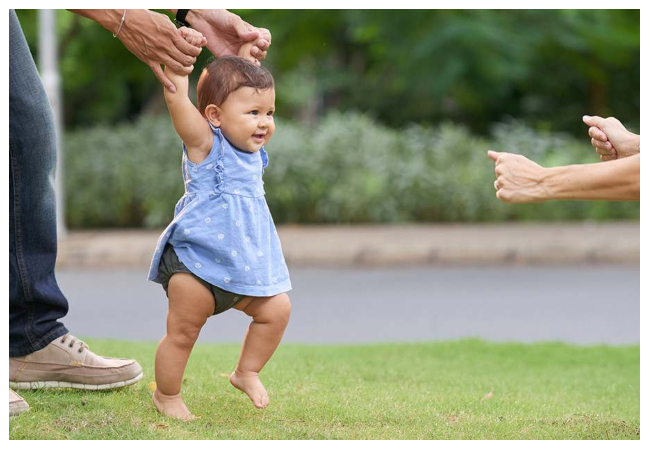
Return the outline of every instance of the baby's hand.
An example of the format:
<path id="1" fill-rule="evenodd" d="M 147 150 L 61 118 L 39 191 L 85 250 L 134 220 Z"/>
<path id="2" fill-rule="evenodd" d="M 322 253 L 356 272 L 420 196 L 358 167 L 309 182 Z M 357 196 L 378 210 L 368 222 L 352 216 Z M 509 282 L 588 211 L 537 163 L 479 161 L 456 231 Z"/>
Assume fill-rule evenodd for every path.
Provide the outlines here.
<path id="1" fill-rule="evenodd" d="M 251 51 L 252 47 L 256 44 L 253 42 L 245 42 L 240 48 L 239 53 L 238 51 L 238 56 L 246 59 L 252 62 L 258 66 L 261 66 L 260 62 L 256 58 L 252 56 Z"/>
<path id="2" fill-rule="evenodd" d="M 204 47 L 207 43 L 207 39 L 198 31 L 186 27 L 182 27 L 177 30 L 179 34 L 186 42 L 195 47 Z M 164 71 L 167 76 L 175 85 L 178 91 L 179 89 L 187 93 L 188 74 L 178 74 L 174 72 L 167 66 L 166 66 Z M 191 66 L 190 70 L 193 70 L 193 66 Z M 165 96 L 169 95 L 166 91 Z"/>
<path id="3" fill-rule="evenodd" d="M 185 27 L 182 27 L 178 29 L 181 36 L 190 44 L 197 47 L 204 47 L 207 43 L 207 39 L 199 32 L 193 29 Z"/>

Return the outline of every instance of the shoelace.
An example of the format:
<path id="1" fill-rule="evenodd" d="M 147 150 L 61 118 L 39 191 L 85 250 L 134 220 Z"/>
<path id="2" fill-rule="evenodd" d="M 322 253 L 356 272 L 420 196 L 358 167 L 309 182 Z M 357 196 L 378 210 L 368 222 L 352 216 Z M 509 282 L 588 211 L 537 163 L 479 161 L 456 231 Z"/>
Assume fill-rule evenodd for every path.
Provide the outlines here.
<path id="1" fill-rule="evenodd" d="M 68 337 L 70 338 L 70 341 L 68 345 L 71 349 L 73 347 L 75 343 L 79 343 L 79 346 L 78 353 L 82 353 L 83 350 L 88 348 L 88 346 L 82 341 L 72 335 L 68 334 L 65 334 L 61 339 L 60 343 L 65 343 Z"/>

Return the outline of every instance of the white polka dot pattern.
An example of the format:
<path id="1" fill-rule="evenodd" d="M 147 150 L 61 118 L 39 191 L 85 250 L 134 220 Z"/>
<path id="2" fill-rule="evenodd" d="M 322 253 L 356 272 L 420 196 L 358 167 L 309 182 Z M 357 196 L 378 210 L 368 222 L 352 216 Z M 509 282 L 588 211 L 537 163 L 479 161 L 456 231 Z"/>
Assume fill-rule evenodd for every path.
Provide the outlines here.
<path id="1" fill-rule="evenodd" d="M 219 129 L 213 128 L 215 135 L 214 144 L 204 163 L 197 165 L 191 163 L 185 154 L 183 158 L 183 175 L 185 183 L 185 193 L 174 210 L 174 219 L 163 233 L 154 252 L 149 278 L 157 281 L 159 261 L 166 244 L 171 244 L 181 260 L 187 262 L 188 268 L 208 283 L 237 294 L 258 297 L 274 295 L 291 289 L 291 284 L 279 241 L 264 196 L 262 173 L 268 159 L 265 149 L 252 153 L 235 149 L 225 138 Z"/>

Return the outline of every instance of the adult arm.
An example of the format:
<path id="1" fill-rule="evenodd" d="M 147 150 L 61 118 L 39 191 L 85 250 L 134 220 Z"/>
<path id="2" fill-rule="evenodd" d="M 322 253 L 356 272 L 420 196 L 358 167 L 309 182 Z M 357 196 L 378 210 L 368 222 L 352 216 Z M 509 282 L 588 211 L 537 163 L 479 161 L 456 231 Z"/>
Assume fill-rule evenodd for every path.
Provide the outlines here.
<path id="1" fill-rule="evenodd" d="M 271 42 L 271 35 L 268 29 L 255 27 L 244 21 L 238 16 L 226 10 L 218 9 L 190 9 L 186 17 L 187 22 L 196 30 L 203 34 L 207 39 L 207 46 L 211 53 L 216 57 L 228 55 L 238 55 L 243 44 L 250 42 L 254 44 L 250 49 L 249 57 L 259 60 L 264 60 Z M 177 9 L 170 9 L 171 13 L 176 14 Z"/>
<path id="2" fill-rule="evenodd" d="M 133 54 L 150 67 L 160 82 L 171 92 L 175 92 L 175 87 L 171 80 L 165 75 L 161 68 L 161 63 L 170 68 L 175 72 L 181 74 L 188 74 L 192 72 L 194 63 L 201 50 L 200 46 L 192 45 L 180 36 L 176 28 L 166 15 L 143 9 L 127 9 L 124 22 L 120 25 L 124 10 L 118 9 L 87 9 L 83 10 L 70 10 L 70 11 L 99 23 L 103 27 L 114 34 L 118 32 L 117 37 Z"/>
<path id="3" fill-rule="evenodd" d="M 640 200 L 640 154 L 619 160 L 593 164 L 563 166 L 552 168 L 544 168 L 521 155 L 492 151 L 487 154 L 495 163 L 495 173 L 497 177 L 495 184 L 497 198 L 507 203 L 532 203 L 553 200 L 598 200 L 631 201 Z"/>
<path id="4" fill-rule="evenodd" d="M 591 143 L 599 155 L 601 160 L 605 161 L 632 156 L 640 152 L 640 136 L 628 131 L 619 120 L 613 117 L 605 118 L 597 116 L 583 116 L 583 122 L 589 126 L 588 134 L 591 138 Z"/>

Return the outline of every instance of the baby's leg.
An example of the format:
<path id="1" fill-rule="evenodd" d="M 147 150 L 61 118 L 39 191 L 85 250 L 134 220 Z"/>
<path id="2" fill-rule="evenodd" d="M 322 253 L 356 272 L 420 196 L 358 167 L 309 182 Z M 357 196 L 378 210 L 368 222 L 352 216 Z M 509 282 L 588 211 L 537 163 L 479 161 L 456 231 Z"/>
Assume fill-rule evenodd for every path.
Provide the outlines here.
<path id="1" fill-rule="evenodd" d="M 168 416 L 186 420 L 193 418 L 180 396 L 181 384 L 186 365 L 193 347 L 202 327 L 214 311 L 214 299 L 212 293 L 207 289 L 190 274 L 182 273 L 176 273 L 170 279 L 168 288 L 169 308 L 167 319 L 167 333 L 160 342 L 155 357 L 155 372 L 157 388 L 153 396 L 154 404 L 160 412 Z"/>
<path id="2" fill-rule="evenodd" d="M 253 319 L 245 335 L 238 364 L 230 379 L 233 385 L 247 394 L 257 408 L 265 408 L 269 402 L 268 395 L 259 378 L 259 373 L 276 349 L 279 344 L 289 319 L 291 308 L 290 300 L 286 293 L 271 297 L 253 298 L 247 302 L 246 299 L 235 307 L 243 311 Z"/>

